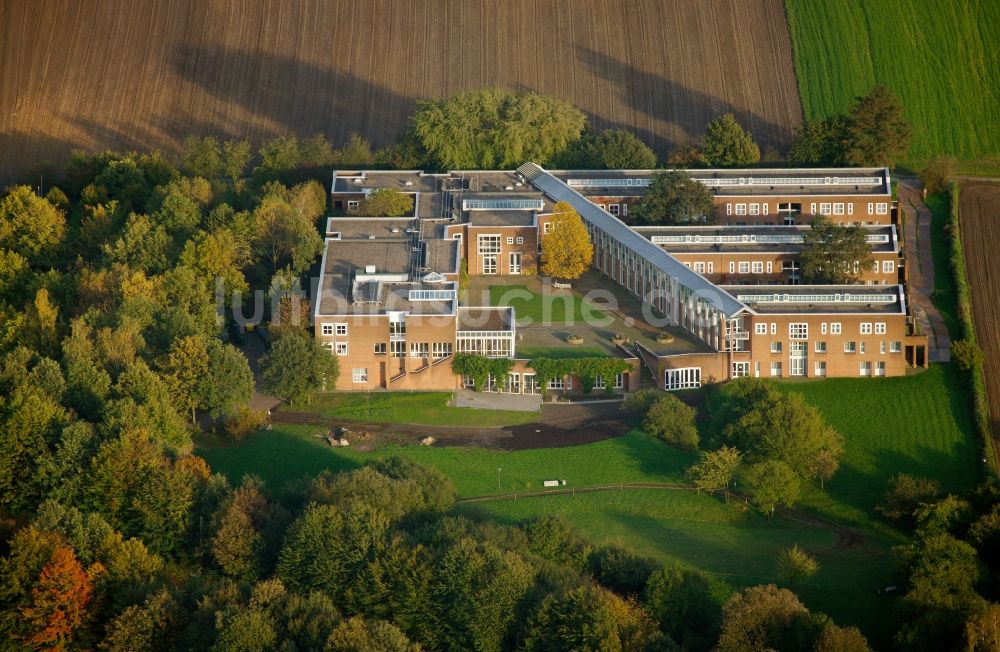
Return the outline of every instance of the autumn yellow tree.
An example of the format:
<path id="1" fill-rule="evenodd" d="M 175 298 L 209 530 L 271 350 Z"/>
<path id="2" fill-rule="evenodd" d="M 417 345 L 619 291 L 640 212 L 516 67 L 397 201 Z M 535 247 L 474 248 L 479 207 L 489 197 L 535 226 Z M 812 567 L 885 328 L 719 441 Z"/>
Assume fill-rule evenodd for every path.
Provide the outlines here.
<path id="1" fill-rule="evenodd" d="M 553 278 L 576 279 L 589 269 L 593 255 L 593 247 L 588 233 L 580 216 L 568 202 L 558 202 L 553 209 L 550 231 L 542 240 L 542 273 Z"/>

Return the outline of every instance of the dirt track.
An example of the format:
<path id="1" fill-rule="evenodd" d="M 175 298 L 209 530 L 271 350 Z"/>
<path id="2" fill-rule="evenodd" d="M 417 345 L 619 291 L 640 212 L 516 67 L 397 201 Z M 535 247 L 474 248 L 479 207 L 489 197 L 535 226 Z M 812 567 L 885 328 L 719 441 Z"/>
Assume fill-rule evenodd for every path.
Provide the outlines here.
<path id="1" fill-rule="evenodd" d="M 373 434 L 379 443 L 417 443 L 425 437 L 434 437 L 438 445 L 453 446 L 474 446 L 512 450 L 564 447 L 594 442 L 625 434 L 631 428 L 623 419 L 620 403 L 603 403 L 563 405 L 547 405 L 543 410 L 543 416 L 540 422 L 507 427 L 479 428 L 464 426 L 434 426 L 411 424 L 388 424 L 324 418 L 311 414 L 285 411 L 280 409 L 272 413 L 272 422 L 313 425 L 324 429 L 341 427 Z"/>
<path id="2" fill-rule="evenodd" d="M 784 148 L 802 118 L 782 0 L 464 0 L 264 0 L 256 3 L 237 0 L 0 0 L 0 185 L 45 163 L 63 163 L 71 148 L 160 148 L 171 152 L 188 132 L 261 140 L 279 133 L 325 134 L 337 144 L 355 130 L 380 145 L 395 138 L 419 98 L 448 96 L 460 90 L 496 85 L 556 94 L 583 108 L 597 128 L 626 127 L 634 130 L 662 155 L 672 146 L 700 138 L 706 122 L 724 112 L 733 112 L 764 147 Z"/>

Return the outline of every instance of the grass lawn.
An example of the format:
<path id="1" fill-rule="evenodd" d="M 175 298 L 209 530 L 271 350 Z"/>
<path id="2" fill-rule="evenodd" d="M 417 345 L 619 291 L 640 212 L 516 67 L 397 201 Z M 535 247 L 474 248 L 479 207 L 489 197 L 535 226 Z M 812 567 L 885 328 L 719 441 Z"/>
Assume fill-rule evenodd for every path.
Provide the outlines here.
<path id="1" fill-rule="evenodd" d="M 822 513 L 856 522 L 871 522 L 873 509 L 885 492 L 889 478 L 901 472 L 938 479 L 944 491 L 956 492 L 971 489 L 981 478 L 978 443 L 973 431 L 967 400 L 962 394 L 960 378 L 949 364 L 934 364 L 924 372 L 903 377 L 876 379 L 829 379 L 811 382 L 782 382 L 777 385 L 784 391 L 800 393 L 821 411 L 828 422 L 844 436 L 845 450 L 840 469 L 823 493 L 817 489 L 806 494 L 804 504 Z"/>
<path id="2" fill-rule="evenodd" d="M 543 295 L 534 292 L 524 285 L 492 285 L 490 289 L 490 303 L 495 306 L 509 306 L 515 309 L 518 325 L 533 324 L 563 324 L 571 320 L 576 323 L 585 323 L 585 309 L 590 316 L 597 317 L 596 308 L 585 307 L 582 299 L 574 293 L 547 294 Z"/>
<path id="3" fill-rule="evenodd" d="M 910 156 L 913 166 L 936 155 L 951 154 L 966 162 L 965 173 L 994 172 L 1000 167 L 1000 131 L 996 127 L 996 117 L 1000 112 L 1000 59 L 996 55 L 996 36 L 1000 31 L 1000 3 L 975 0 L 901 0 L 893 3 L 861 0 L 785 0 L 786 9 L 803 112 L 808 120 L 846 111 L 854 97 L 868 93 L 876 83 L 884 84 L 901 98 L 906 117 L 913 125 L 913 140 Z"/>
<path id="4" fill-rule="evenodd" d="M 490 427 L 523 424 L 538 420 L 538 412 L 498 410 L 479 410 L 451 407 L 447 405 L 452 395 L 446 392 L 345 392 L 320 395 L 308 405 L 289 406 L 282 409 L 287 412 L 315 414 L 331 418 L 347 419 L 375 423 L 403 423 L 433 425 L 460 426 L 472 423 L 480 427 Z"/>
<path id="5" fill-rule="evenodd" d="M 206 459 L 213 470 L 223 473 L 235 484 L 247 473 L 257 474 L 272 488 L 278 488 L 288 481 L 306 475 L 314 475 L 325 469 L 337 471 L 353 469 L 371 459 L 399 456 L 440 469 L 454 480 L 460 496 L 465 497 L 497 493 L 497 469 L 500 468 L 500 486 L 503 493 L 541 489 L 544 479 L 565 479 L 568 487 L 628 482 L 681 482 L 684 471 L 695 459 L 695 455 L 674 449 L 637 430 L 619 437 L 581 446 L 520 451 L 508 451 L 469 447 L 434 447 L 388 445 L 367 453 L 332 447 L 315 435 L 322 434 L 319 427 L 282 425 L 268 431 L 262 431 L 236 443 L 211 435 L 202 435 L 198 440 L 198 454 Z"/>
<path id="6" fill-rule="evenodd" d="M 934 290 L 930 298 L 938 309 L 953 340 L 962 338 L 962 327 L 957 312 L 957 297 L 950 262 L 950 249 L 947 228 L 949 221 L 949 200 L 946 193 L 942 192 L 926 196 L 925 203 L 932 212 L 931 231 L 931 248 L 934 265 Z"/>
<path id="7" fill-rule="evenodd" d="M 547 514 L 561 515 L 574 523 L 595 543 L 618 543 L 659 560 L 705 571 L 737 589 L 750 585 L 773 582 L 781 585 L 774 564 L 780 550 L 797 543 L 816 557 L 822 567 L 815 577 L 792 588 L 811 609 L 825 612 L 841 624 L 858 624 L 876 643 L 888 636 L 887 600 L 875 595 L 877 589 L 892 583 L 891 541 L 875 531 L 861 530 L 865 544 L 855 547 L 838 546 L 839 537 L 830 529 L 806 523 L 776 518 L 771 522 L 738 502 L 726 504 L 715 498 L 683 491 L 632 490 L 601 493 L 521 499 L 461 505 L 460 510 L 510 522 Z"/>

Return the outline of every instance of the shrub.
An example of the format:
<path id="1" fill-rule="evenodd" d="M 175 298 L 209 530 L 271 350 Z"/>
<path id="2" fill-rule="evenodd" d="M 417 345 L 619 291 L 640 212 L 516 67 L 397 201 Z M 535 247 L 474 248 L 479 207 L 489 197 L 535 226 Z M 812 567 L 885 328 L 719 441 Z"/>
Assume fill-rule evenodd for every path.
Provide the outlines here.
<path id="1" fill-rule="evenodd" d="M 601 584 L 621 595 L 629 596 L 641 594 L 653 572 L 657 570 L 658 564 L 652 559 L 638 556 L 618 546 L 604 546 L 592 552 L 589 558 L 588 563 L 591 572 Z"/>
<path id="2" fill-rule="evenodd" d="M 245 405 L 241 405 L 225 416 L 223 427 L 226 434 L 231 438 L 235 440 L 239 440 L 257 430 L 266 426 L 269 420 L 267 412 L 263 410 L 254 409 Z"/>
<path id="3" fill-rule="evenodd" d="M 924 168 L 920 170 L 919 176 L 927 192 L 932 193 L 938 192 L 946 190 L 952 176 L 954 175 L 957 164 L 957 160 L 955 157 L 946 155 L 932 158 Z"/>
<path id="4" fill-rule="evenodd" d="M 624 409 L 632 418 L 639 422 L 644 418 L 648 410 L 660 395 L 660 391 L 655 389 L 643 389 L 630 394 L 624 401 Z"/>
<path id="5" fill-rule="evenodd" d="M 663 440 L 667 443 L 685 450 L 694 450 L 698 449 L 699 437 L 695 422 L 695 410 L 673 395 L 665 394 L 657 399 L 648 409 L 642 424 L 644 431 Z"/>
<path id="6" fill-rule="evenodd" d="M 779 553 L 777 564 L 778 574 L 788 583 L 795 584 L 816 574 L 819 569 L 819 565 L 815 558 L 797 545 L 784 549 Z"/>
<path id="7" fill-rule="evenodd" d="M 963 372 L 971 372 L 976 368 L 983 363 L 983 352 L 974 341 L 967 339 L 962 339 L 951 342 L 950 351 L 952 359 Z"/>

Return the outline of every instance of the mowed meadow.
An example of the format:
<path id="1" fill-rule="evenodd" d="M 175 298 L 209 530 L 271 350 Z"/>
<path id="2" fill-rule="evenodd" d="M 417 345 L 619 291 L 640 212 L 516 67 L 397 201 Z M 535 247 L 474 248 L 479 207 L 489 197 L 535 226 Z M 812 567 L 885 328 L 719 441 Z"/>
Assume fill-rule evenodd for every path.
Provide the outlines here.
<path id="1" fill-rule="evenodd" d="M 1000 30 L 1000 3 L 977 0 L 901 0 L 893 2 L 854 0 L 785 0 L 803 110 L 805 119 L 820 118 L 845 111 L 854 97 L 865 94 L 876 84 L 884 84 L 901 98 L 905 116 L 913 125 L 914 133 L 910 159 L 914 165 L 941 154 L 951 154 L 964 161 L 966 170 L 987 172 L 1000 170 L 1000 131 L 997 127 L 997 117 L 1000 113 L 1000 60 L 996 38 Z"/>
<path id="2" fill-rule="evenodd" d="M 262 140 L 278 134 L 324 134 L 337 146 L 353 131 L 381 146 L 393 140 L 404 127 L 417 99 L 446 97 L 462 90 L 495 85 L 556 95 L 581 107 L 597 128 L 628 127 L 662 155 L 671 147 L 700 138 L 708 121 L 727 111 L 734 113 L 764 147 L 786 148 L 801 113 L 782 1 L 605 0 L 379 0 L 370 2 L 313 0 L 245 2 L 237 0 L 117 1 L 38 0 L 29 4 L 0 0 L 0 182 L 6 183 L 42 165 L 63 163 L 72 149 L 132 148 L 176 151 L 184 136 L 191 133 Z"/>

